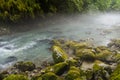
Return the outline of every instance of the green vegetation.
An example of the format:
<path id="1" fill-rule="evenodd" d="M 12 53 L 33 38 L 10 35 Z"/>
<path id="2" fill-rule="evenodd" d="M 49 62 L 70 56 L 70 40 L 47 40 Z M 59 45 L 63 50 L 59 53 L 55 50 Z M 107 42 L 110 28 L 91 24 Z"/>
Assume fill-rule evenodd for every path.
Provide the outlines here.
<path id="1" fill-rule="evenodd" d="M 17 74 L 19 75 L 17 75 L 12 74 L 10 75 L 4 79 L 2 80 L 30 80 L 25 76 Z"/>
<path id="2" fill-rule="evenodd" d="M 120 80 L 120 63 L 111 75 L 110 78 L 110 80 Z"/>
<path id="3" fill-rule="evenodd" d="M 74 13 L 79 13 L 91 11 L 108 11 L 112 10 L 119 11 L 120 9 L 120 0 L 0 0 L 0 18 L 1 20 L 14 21 L 14 22 L 22 19 L 29 18 L 34 18 L 38 16 L 45 16 L 46 14 L 49 15 L 57 13 L 65 13 L 69 14 Z"/>

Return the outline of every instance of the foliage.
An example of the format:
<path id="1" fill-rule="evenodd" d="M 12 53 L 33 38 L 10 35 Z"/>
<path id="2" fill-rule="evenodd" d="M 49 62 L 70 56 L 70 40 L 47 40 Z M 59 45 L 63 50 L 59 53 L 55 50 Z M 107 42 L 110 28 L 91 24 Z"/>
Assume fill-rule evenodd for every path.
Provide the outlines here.
<path id="1" fill-rule="evenodd" d="M 37 15 L 43 16 L 45 14 L 49 14 L 49 13 L 53 14 L 58 13 L 69 13 L 67 14 L 76 13 L 80 13 L 86 11 L 86 12 L 89 11 L 107 11 L 112 9 L 118 11 L 120 10 L 120 0 L 0 0 L 0 19 L 3 20 L 8 20 L 15 21 L 26 18 L 31 18 L 29 17 L 33 18 L 39 16 Z"/>
<path id="2" fill-rule="evenodd" d="M 15 21 L 22 18 L 27 17 L 35 17 L 35 14 L 41 14 L 42 12 L 41 8 L 38 3 L 37 4 L 35 0 L 0 0 L 0 18 L 4 20 L 6 19 L 10 20 Z"/>
<path id="3" fill-rule="evenodd" d="M 120 9 L 120 0 L 113 0 L 112 3 L 111 9 L 112 8 L 114 10 L 119 11 Z"/>

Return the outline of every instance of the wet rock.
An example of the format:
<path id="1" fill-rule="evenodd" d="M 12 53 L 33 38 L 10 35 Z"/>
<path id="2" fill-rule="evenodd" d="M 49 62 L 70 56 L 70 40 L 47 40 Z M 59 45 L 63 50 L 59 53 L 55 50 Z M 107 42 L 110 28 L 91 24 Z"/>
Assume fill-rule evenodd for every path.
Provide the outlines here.
<path id="1" fill-rule="evenodd" d="M 22 71 L 31 71 L 35 69 L 35 64 L 31 62 L 21 62 L 23 61 L 17 63 L 13 66 Z"/>
<path id="2" fill-rule="evenodd" d="M 16 75 L 12 74 L 7 77 L 2 80 L 29 80 L 26 76 L 17 74 Z"/>
<path id="3" fill-rule="evenodd" d="M 68 59 L 68 56 L 65 51 L 64 51 L 58 46 L 53 46 L 52 48 L 53 54 L 52 54 L 54 62 L 56 63 L 63 62 Z"/>
<path id="4" fill-rule="evenodd" d="M 9 63 L 10 62 L 17 61 L 17 57 L 13 56 L 9 56 L 8 59 L 7 57 L 4 63 Z"/>
<path id="5" fill-rule="evenodd" d="M 116 51 L 120 51 L 120 39 L 112 39 L 111 41 L 107 46 L 112 50 Z"/>

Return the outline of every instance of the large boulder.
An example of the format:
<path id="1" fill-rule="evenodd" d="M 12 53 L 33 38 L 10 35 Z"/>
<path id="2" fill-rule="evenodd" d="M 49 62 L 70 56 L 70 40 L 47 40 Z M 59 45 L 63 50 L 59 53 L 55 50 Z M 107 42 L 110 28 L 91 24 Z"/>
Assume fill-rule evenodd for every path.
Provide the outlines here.
<path id="1" fill-rule="evenodd" d="M 52 48 L 53 54 L 52 54 L 54 62 L 56 63 L 63 62 L 68 59 L 68 56 L 64 50 L 63 50 L 58 46 L 53 46 Z"/>
<path id="2" fill-rule="evenodd" d="M 13 66 L 15 67 L 22 71 L 31 71 L 35 69 L 35 64 L 31 62 L 26 62 L 20 61 L 22 62 L 18 62 Z"/>

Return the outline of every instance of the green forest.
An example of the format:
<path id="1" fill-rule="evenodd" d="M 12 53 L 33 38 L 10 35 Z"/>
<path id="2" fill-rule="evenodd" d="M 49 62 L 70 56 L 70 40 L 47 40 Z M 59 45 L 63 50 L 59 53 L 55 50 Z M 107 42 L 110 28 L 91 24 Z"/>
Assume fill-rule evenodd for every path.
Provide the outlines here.
<path id="1" fill-rule="evenodd" d="M 72 14 L 73 13 L 82 13 L 92 11 L 112 11 L 110 10 L 119 11 L 120 9 L 120 0 L 0 0 L 0 20 L 4 20 L 13 21 L 13 22 L 19 20 L 27 18 L 34 18 L 39 16 L 40 17 L 44 17 L 46 15 L 52 15 L 58 13 Z"/>
<path id="2" fill-rule="evenodd" d="M 0 0 L 0 80 L 120 80 L 120 0 Z"/>

